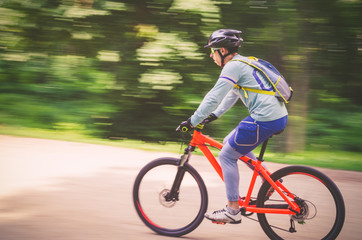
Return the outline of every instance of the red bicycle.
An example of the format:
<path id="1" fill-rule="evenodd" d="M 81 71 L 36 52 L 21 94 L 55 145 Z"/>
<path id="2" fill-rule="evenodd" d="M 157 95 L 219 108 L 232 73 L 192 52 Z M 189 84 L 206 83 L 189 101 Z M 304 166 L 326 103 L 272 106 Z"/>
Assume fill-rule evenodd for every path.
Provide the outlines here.
<path id="1" fill-rule="evenodd" d="M 254 169 L 246 196 L 239 199 L 239 203 L 242 215 L 249 218 L 253 213 L 257 213 L 257 220 L 266 234 L 271 239 L 335 239 L 343 227 L 345 216 L 344 200 L 336 184 L 328 177 L 318 170 L 304 166 L 291 166 L 285 167 L 271 174 L 262 164 L 268 140 L 263 143 L 257 162 L 245 156 L 239 159 Z M 222 168 L 208 147 L 213 147 L 221 149 L 224 145 L 201 133 L 203 126 L 194 129 L 190 143 L 180 158 L 162 158 L 154 160 L 141 169 L 135 181 L 133 189 L 133 201 L 138 214 L 142 221 L 151 229 L 159 234 L 170 236 L 181 236 L 189 233 L 199 226 L 203 219 L 208 206 L 208 196 L 205 184 L 199 173 L 190 164 L 191 154 L 197 146 L 206 157 L 221 178 L 223 180 Z M 256 200 L 252 195 L 256 180 L 261 176 L 265 179 L 257 194 Z"/>

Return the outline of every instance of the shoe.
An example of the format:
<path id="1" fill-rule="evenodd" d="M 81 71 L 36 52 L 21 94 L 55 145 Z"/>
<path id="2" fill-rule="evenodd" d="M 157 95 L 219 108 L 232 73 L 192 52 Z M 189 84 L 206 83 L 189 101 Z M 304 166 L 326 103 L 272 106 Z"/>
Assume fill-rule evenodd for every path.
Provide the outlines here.
<path id="1" fill-rule="evenodd" d="M 228 223 L 233 224 L 237 224 L 241 223 L 241 214 L 240 209 L 238 213 L 234 215 L 228 212 L 226 206 L 224 209 L 212 212 L 213 213 L 206 213 L 204 217 L 210 220 L 215 223 L 222 224 Z"/>

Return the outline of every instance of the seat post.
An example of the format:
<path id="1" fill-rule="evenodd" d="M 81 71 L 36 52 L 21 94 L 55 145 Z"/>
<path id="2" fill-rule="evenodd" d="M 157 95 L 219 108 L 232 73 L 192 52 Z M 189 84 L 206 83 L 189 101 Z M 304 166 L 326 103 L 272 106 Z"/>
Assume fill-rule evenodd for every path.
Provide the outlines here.
<path id="1" fill-rule="evenodd" d="M 263 142 L 260 152 L 259 157 L 256 158 L 260 161 L 264 161 L 263 157 L 265 152 L 266 148 L 269 138 L 268 138 Z"/>

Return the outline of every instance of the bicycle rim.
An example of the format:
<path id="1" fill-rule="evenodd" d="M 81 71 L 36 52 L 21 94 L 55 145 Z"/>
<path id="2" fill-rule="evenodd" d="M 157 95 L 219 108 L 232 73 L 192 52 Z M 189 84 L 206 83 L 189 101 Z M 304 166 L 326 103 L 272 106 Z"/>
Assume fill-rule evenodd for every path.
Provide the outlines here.
<path id="1" fill-rule="evenodd" d="M 207 208 L 208 200 L 206 188 L 204 183 L 199 174 L 188 164 L 183 165 L 186 171 L 181 184 L 178 196 L 178 200 L 168 201 L 164 198 L 170 191 L 178 169 L 177 159 L 171 158 L 164 158 L 155 160 L 144 167 L 139 174 L 136 179 L 133 192 L 134 202 L 137 212 L 140 217 L 145 224 L 154 231 L 162 235 L 175 236 L 180 236 L 188 233 L 195 229 L 202 221 Z"/>
<path id="2" fill-rule="evenodd" d="M 291 166 L 279 170 L 271 176 L 274 181 L 281 179 L 283 185 L 288 189 L 291 194 L 300 199 L 298 203 L 302 210 L 301 214 L 294 215 L 272 214 L 258 214 L 258 218 L 261 226 L 270 239 L 335 239 L 341 231 L 344 222 L 345 214 L 345 210 L 343 198 L 337 186 L 326 176 L 322 173 L 312 168 L 300 166 Z M 269 197 L 271 189 L 270 184 L 265 182 L 259 191 L 257 205 L 257 207 L 286 205 L 282 197 L 275 191 Z"/>

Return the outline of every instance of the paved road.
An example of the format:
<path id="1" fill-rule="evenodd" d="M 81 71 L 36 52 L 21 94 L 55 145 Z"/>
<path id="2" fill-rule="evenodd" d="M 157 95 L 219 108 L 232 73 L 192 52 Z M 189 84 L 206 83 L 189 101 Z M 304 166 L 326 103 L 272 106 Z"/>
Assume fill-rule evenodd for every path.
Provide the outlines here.
<path id="1" fill-rule="evenodd" d="M 59 141 L 16 137 L 0 135 L 0 240 L 84 240 L 155 239 L 177 239 L 156 235 L 144 226 L 137 216 L 133 206 L 131 196 L 133 181 L 139 169 L 152 159 L 165 156 L 178 156 L 173 154 L 143 151 L 105 146 Z M 362 172 L 338 171 L 322 169 L 326 173 L 334 180 L 341 190 L 344 196 L 347 210 L 345 225 L 338 239 L 348 240 L 361 239 L 362 233 L 362 211 L 359 205 L 362 198 L 361 184 L 362 180 Z M 217 225 L 204 221 L 196 230 L 181 239 L 222 239 L 227 235 L 229 239 L 267 239 L 257 222 L 245 220 L 241 225 Z M 202 157 L 194 156 L 193 161 L 195 168 L 199 170 L 202 176 L 207 179 L 210 202 L 209 209 L 218 209 L 225 204 L 223 185 L 213 180 L 217 178 L 208 164 Z M 268 167 L 272 172 L 284 165 L 268 163 Z M 240 168 L 242 180 L 249 177 L 248 173 L 244 173 L 245 168 Z"/>

